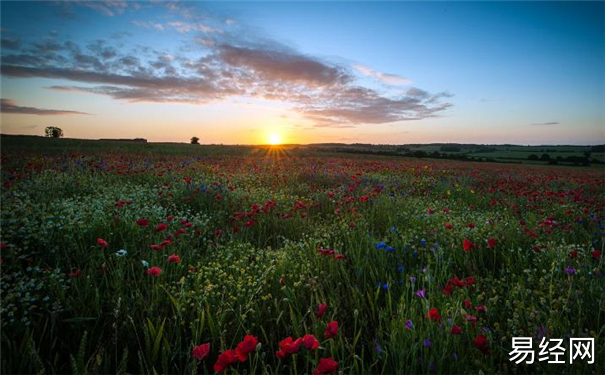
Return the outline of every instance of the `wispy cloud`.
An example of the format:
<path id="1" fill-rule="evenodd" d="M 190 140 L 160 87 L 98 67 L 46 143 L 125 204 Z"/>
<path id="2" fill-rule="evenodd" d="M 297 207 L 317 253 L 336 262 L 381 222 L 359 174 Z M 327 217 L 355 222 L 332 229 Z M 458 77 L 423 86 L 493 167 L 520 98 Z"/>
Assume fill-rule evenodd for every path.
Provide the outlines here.
<path id="1" fill-rule="evenodd" d="M 21 78 L 37 77 L 59 79 L 82 83 L 86 85 L 53 85 L 51 89 L 106 95 L 118 100 L 134 102 L 182 103 L 201 104 L 237 97 L 257 98 L 288 103 L 293 111 L 305 118 L 315 127 L 352 127 L 359 124 L 376 124 L 436 117 L 453 105 L 446 100 L 453 95 L 447 92 L 433 93 L 414 87 L 388 95 L 383 92 L 360 85 L 357 72 L 392 86 L 410 85 L 412 81 L 397 75 L 378 72 L 360 64 L 354 67 L 306 54 L 272 40 L 255 37 L 251 32 L 242 31 L 238 34 L 213 26 L 212 20 L 204 21 L 184 4 L 167 5 L 169 11 L 179 13 L 184 20 L 159 23 L 148 21 L 132 21 L 138 26 L 160 30 L 175 29 L 202 52 L 197 54 L 176 52 L 169 54 L 164 51 L 157 51 L 151 46 L 131 46 L 130 51 L 118 47 L 122 40 L 97 40 L 83 46 L 68 40 L 62 41 L 50 38 L 27 44 L 22 43 L 13 51 L 3 51 L 1 71 L 2 76 Z M 222 26 L 236 24 L 233 20 L 227 22 L 221 17 Z"/>
<path id="2" fill-rule="evenodd" d="M 555 121 L 553 122 L 549 122 L 535 123 L 530 124 L 532 125 L 541 126 L 556 125 L 560 123 Z"/>
<path id="3" fill-rule="evenodd" d="M 406 78 L 393 74 L 379 72 L 372 69 L 366 66 L 362 65 L 355 65 L 354 68 L 365 76 L 371 77 L 383 83 L 396 86 L 401 85 L 409 85 L 413 82 Z"/>
<path id="4" fill-rule="evenodd" d="M 42 109 L 33 107 L 20 106 L 15 103 L 15 101 L 8 99 L 0 99 L 0 112 L 3 113 L 21 114 L 40 115 L 71 115 L 75 114 L 82 115 L 89 115 L 89 113 L 67 110 Z"/>

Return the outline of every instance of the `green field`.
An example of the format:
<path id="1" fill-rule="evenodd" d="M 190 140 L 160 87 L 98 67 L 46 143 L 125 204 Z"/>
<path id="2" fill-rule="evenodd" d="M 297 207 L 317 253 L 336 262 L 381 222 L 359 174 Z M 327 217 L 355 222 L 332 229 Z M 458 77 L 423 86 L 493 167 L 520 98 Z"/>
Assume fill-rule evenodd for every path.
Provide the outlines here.
<path id="1" fill-rule="evenodd" d="M 1 373 L 175 373 L 307 374 L 500 373 L 605 374 L 605 287 L 604 276 L 605 170 L 599 167 L 489 163 L 387 155 L 395 146 L 346 146 L 324 145 L 269 147 L 139 143 L 2 136 L 1 203 Z M 510 362 L 513 337 L 531 337 L 537 360 L 532 365 Z M 538 361 L 539 344 L 562 338 L 566 365 Z M 577 358 L 569 365 L 570 338 L 594 339 L 596 362 Z M 542 151 L 514 147 L 485 154 L 504 159 Z M 583 148 L 557 148 L 556 154 L 582 154 Z"/>

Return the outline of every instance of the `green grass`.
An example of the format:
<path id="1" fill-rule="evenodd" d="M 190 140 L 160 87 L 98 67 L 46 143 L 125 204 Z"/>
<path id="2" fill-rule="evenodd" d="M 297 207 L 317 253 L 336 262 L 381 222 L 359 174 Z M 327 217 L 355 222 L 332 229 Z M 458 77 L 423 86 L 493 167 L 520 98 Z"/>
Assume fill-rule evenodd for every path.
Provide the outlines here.
<path id="1" fill-rule="evenodd" d="M 298 145 L 282 148 L 133 143 L 17 138 L 2 138 L 1 249 L 2 373 L 211 373 L 220 353 L 236 347 L 247 334 L 258 338 L 259 344 L 244 361 L 229 365 L 229 373 L 295 374 L 312 373 L 322 358 L 334 358 L 341 373 L 605 373 L 605 284 L 603 280 L 604 221 L 605 173 L 604 169 L 466 162 L 318 152 Z M 512 337 L 533 336 L 535 350 L 544 334 L 549 338 L 594 337 L 596 364 L 553 365 L 537 361 L 531 365 L 516 365 L 508 360 Z M 275 356 L 283 339 L 315 335 L 321 347 L 280 358 Z M 210 342 L 210 356 L 198 362 L 192 355 L 193 347 Z M 328 322 L 338 321 L 339 331 L 333 339 L 324 336 Z M 488 339 L 483 351 L 472 344 L 480 334 Z M 443 317 L 438 323 L 426 317 L 432 307 Z M 321 302 L 329 306 L 321 318 L 314 313 Z M 457 277 L 466 283 L 444 294 Z M 147 274 L 151 267 L 162 268 L 158 277 Z M 454 324 L 462 328 L 461 335 L 450 334 Z M 167 262 L 173 253 L 182 259 L 177 263 Z M 149 219 L 149 226 L 136 225 L 138 219 Z M 475 246 L 464 252 L 465 238 Z M 421 289 L 427 293 L 423 299 L 415 295 Z M 169 238 L 172 243 L 151 249 Z M 336 251 L 324 256 L 319 248 Z M 108 243 L 107 248 L 98 244 L 99 237 Z"/>

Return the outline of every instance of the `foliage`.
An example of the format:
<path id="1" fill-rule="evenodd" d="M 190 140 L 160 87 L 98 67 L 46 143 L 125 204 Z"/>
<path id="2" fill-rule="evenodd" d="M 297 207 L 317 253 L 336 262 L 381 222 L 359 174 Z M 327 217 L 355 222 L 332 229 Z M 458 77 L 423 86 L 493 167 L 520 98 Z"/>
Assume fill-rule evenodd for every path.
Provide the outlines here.
<path id="1" fill-rule="evenodd" d="M 63 130 L 57 127 L 46 127 L 45 130 L 45 136 L 51 138 L 59 138 L 63 137 Z"/>
<path id="2" fill-rule="evenodd" d="M 249 153 L 237 148 L 222 149 L 200 146 L 200 154 L 167 146 L 152 153 L 112 150 L 47 154 L 43 152 L 2 154 L 1 324 L 3 373 L 194 373 L 225 369 L 240 373 L 324 373 L 336 370 L 345 373 L 557 373 L 603 373 L 605 305 L 603 274 L 605 177 L 602 170 L 407 159 L 396 157 L 341 157 L 282 153 L 261 148 Z M 596 364 L 553 365 L 538 361 L 529 367 L 510 363 L 511 337 L 533 337 L 535 348 L 543 338 L 594 337 Z"/>

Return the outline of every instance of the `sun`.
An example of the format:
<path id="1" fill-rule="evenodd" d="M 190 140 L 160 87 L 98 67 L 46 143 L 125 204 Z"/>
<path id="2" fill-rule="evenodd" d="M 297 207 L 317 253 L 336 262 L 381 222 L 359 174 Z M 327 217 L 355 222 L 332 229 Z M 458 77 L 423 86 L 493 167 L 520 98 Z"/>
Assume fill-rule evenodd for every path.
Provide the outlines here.
<path id="1" fill-rule="evenodd" d="M 279 135 L 275 133 L 274 133 L 269 136 L 269 144 L 274 146 L 277 145 L 281 144 L 281 140 Z"/>

